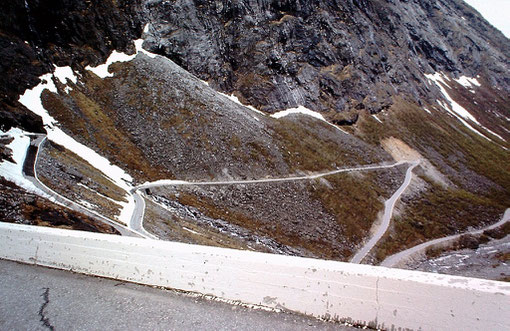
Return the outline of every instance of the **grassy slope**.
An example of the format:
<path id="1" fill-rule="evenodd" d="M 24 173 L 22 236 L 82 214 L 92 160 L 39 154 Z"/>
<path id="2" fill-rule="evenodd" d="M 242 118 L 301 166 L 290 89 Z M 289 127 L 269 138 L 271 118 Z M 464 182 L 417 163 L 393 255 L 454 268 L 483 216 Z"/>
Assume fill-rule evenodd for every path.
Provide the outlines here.
<path id="1" fill-rule="evenodd" d="M 504 210 L 510 206 L 510 154 L 500 146 L 483 138 L 472 132 L 458 121 L 445 114 L 434 111 L 430 115 L 415 105 L 400 99 L 383 117 L 384 125 L 367 116 L 361 119 L 356 134 L 375 144 L 385 138 L 393 136 L 399 138 L 417 150 L 455 184 L 447 188 L 435 184 L 430 178 L 422 177 L 427 183 L 427 190 L 421 194 L 404 203 L 402 215 L 394 219 L 394 226 L 377 247 L 376 256 L 379 261 L 388 255 L 431 239 L 465 231 L 470 226 L 478 227 L 482 225 L 495 222 Z"/>

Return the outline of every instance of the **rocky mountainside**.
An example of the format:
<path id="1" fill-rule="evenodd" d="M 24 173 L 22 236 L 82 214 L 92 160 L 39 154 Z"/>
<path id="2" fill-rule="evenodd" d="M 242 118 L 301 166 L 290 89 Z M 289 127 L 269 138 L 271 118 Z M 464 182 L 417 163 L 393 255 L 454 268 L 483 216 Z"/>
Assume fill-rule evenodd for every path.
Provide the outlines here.
<path id="1" fill-rule="evenodd" d="M 41 122 L 17 102 L 18 98 L 27 88 L 35 86 L 42 74 L 53 71 L 53 65 L 65 66 L 70 65 L 77 68 L 104 61 L 111 51 L 132 49 L 131 41 L 142 32 L 140 0 L 118 1 L 103 1 L 99 0 L 87 1 L 61 0 L 42 1 L 34 0 L 17 0 L 4 3 L 0 16 L 0 96 L 1 127 L 6 130 L 12 126 L 19 126 L 31 131 L 43 132 Z"/>
<path id="2" fill-rule="evenodd" d="M 33 163 L 40 185 L 89 209 L 86 218 L 98 213 L 132 230 L 145 228 L 162 239 L 344 260 L 350 259 L 381 227 L 386 202 L 400 187 L 404 190 L 395 206 L 388 229 L 363 261 L 375 263 L 394 253 L 419 243 L 494 223 L 510 204 L 510 42 L 461 0 L 347 0 L 286 1 L 282 0 L 193 1 L 119 0 L 10 1 L 0 15 L 0 130 L 0 171 L 20 172 L 26 148 L 37 139 L 31 133 L 47 134 Z M 14 216 L 4 220 L 16 222 L 42 204 L 28 206 L 21 193 L 0 195 L 19 210 Z M 419 160 L 409 185 L 401 186 L 410 162 Z M 172 181 L 221 182 L 225 184 L 175 186 Z M 137 217 L 136 191 L 146 203 L 141 221 Z M 0 188 L 6 192 L 22 182 L 7 182 Z M 275 182 L 263 180 L 289 177 L 295 180 Z M 147 182 L 155 185 L 140 189 L 138 185 Z M 60 215 L 72 215 L 53 206 Z M 316 176 L 341 169 L 348 171 Z M 30 185 L 21 188 L 35 194 Z M 358 167 L 376 167 L 369 172 Z"/>
<path id="3" fill-rule="evenodd" d="M 303 105 L 313 110 L 328 113 L 332 119 L 343 118 L 342 113 L 361 110 L 377 113 L 392 106 L 392 96 L 403 95 L 420 104 L 434 101 L 438 93 L 428 87 L 424 75 L 441 71 L 448 73 L 457 78 L 462 75 L 473 77 L 480 75 L 493 87 L 508 91 L 510 87 L 508 73 L 510 69 L 510 42 L 461 0 L 406 1 L 370 0 L 331 1 L 321 0 L 286 1 L 282 0 L 201 1 L 179 0 L 175 1 L 149 1 L 147 5 L 151 27 L 147 45 L 153 52 L 163 54 L 194 74 L 229 94 L 234 92 L 242 102 L 270 112 Z"/>

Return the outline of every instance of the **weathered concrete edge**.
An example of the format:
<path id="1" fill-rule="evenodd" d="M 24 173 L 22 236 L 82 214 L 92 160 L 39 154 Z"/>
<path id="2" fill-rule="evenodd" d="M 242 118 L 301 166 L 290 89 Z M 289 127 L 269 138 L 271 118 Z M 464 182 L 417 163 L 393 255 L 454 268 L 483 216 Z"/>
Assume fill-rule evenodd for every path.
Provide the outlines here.
<path id="1" fill-rule="evenodd" d="M 250 304 L 281 308 L 317 317 L 328 318 L 385 328 L 436 329 L 504 330 L 510 328 L 510 284 L 501 282 L 337 262 L 194 245 L 58 229 L 4 223 L 0 223 L 0 258 L 51 267 L 138 283 L 200 293 Z"/>

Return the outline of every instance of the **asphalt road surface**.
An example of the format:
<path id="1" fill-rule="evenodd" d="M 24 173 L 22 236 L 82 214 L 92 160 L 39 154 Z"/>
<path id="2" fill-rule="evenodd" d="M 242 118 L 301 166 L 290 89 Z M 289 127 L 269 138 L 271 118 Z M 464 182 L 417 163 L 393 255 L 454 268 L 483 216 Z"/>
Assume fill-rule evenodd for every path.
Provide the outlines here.
<path id="1" fill-rule="evenodd" d="M 510 207 L 505 212 L 500 221 L 494 224 L 484 228 L 450 236 L 436 239 L 426 242 L 403 251 L 390 256 L 385 259 L 380 265 L 387 267 L 400 267 L 407 262 L 411 261 L 415 256 L 425 256 L 427 249 L 434 247 L 438 247 L 441 245 L 445 245 L 449 243 L 459 239 L 463 235 L 478 235 L 482 234 L 485 230 L 489 230 L 494 229 L 510 221 Z"/>
<path id="2" fill-rule="evenodd" d="M 36 168 L 39 148 L 46 138 L 46 135 L 36 135 L 31 138 L 31 143 L 28 148 L 24 164 L 23 165 L 23 173 L 26 179 L 32 182 L 36 187 L 49 196 L 55 199 L 56 202 L 70 209 L 84 214 L 96 220 L 100 221 L 113 227 L 122 235 L 138 237 L 142 237 L 145 235 L 138 233 L 101 215 L 92 212 L 86 208 L 58 194 L 45 185 L 37 179 Z"/>
<path id="3" fill-rule="evenodd" d="M 0 260 L 0 330 L 293 330 L 353 330 L 349 327 L 321 321 L 299 315 L 263 311 L 195 297 L 181 293 L 107 279 L 87 276 L 70 272 Z"/>
<path id="4" fill-rule="evenodd" d="M 361 263 L 362 261 L 370 251 L 376 245 L 386 232 L 390 224 L 393 213 L 394 208 L 396 203 L 402 194 L 411 182 L 412 178 L 412 171 L 417 165 L 418 167 L 420 160 L 411 162 L 409 167 L 406 172 L 405 178 L 403 183 L 397 191 L 385 202 L 385 206 L 383 218 L 381 224 L 377 230 L 367 243 L 357 252 L 350 262 L 353 263 Z"/>

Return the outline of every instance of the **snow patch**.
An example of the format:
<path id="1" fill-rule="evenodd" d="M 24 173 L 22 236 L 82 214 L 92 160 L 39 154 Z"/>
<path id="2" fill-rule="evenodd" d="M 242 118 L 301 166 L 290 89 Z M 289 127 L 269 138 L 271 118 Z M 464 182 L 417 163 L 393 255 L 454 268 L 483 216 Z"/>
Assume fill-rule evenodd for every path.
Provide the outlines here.
<path id="1" fill-rule="evenodd" d="M 24 177 L 22 171 L 26 156 L 27 149 L 30 144 L 30 138 L 26 133 L 26 132 L 18 128 L 12 128 L 7 132 L 0 131 L 0 136 L 13 138 L 13 141 L 9 143 L 6 147 L 12 150 L 12 158 L 15 163 L 6 160 L 0 161 L 0 176 L 12 182 L 30 192 L 37 194 L 41 196 L 48 197 L 45 193 L 38 188 L 31 182 Z"/>
<path id="2" fill-rule="evenodd" d="M 372 115 L 376 120 L 382 124 L 384 123 L 376 116 L 378 115 L 373 114 L 375 115 Z"/>
<path id="3" fill-rule="evenodd" d="M 197 232 L 186 227 L 182 227 L 183 229 L 184 230 L 197 235 L 199 235 L 201 234 Z"/>
<path id="4" fill-rule="evenodd" d="M 142 46 L 145 39 L 138 39 L 133 41 L 135 45 L 136 49 L 135 55 L 130 55 L 114 50 L 108 58 L 105 63 L 101 64 L 96 67 L 87 66 L 85 69 L 90 71 L 97 75 L 99 78 L 113 77 L 114 74 L 109 72 L 109 66 L 114 63 L 121 62 L 127 62 L 132 61 L 140 52 L 152 58 L 155 58 L 159 55 L 146 51 Z M 144 32 L 148 32 L 148 23 L 144 28 Z"/>
<path id="5" fill-rule="evenodd" d="M 53 74 L 56 78 L 60 80 L 60 81 L 63 85 L 67 85 L 67 80 L 69 80 L 73 83 L 76 84 L 78 80 L 71 67 L 67 66 L 68 67 L 58 67 L 56 65 Z"/>
<path id="6" fill-rule="evenodd" d="M 292 108 L 272 114 L 271 117 L 278 119 L 293 114 L 300 114 L 313 117 L 322 121 L 332 126 L 338 130 L 345 134 L 349 134 L 344 130 L 342 129 L 337 126 L 332 124 L 325 119 L 322 114 L 319 113 L 311 110 L 301 105 L 296 108 Z"/>
<path id="7" fill-rule="evenodd" d="M 27 89 L 24 94 L 19 97 L 19 101 L 30 110 L 41 117 L 46 128 L 47 132 L 47 138 L 55 143 L 64 147 L 82 158 L 104 174 L 109 179 L 115 184 L 128 192 L 132 187 L 129 183 L 133 181 L 132 177 L 119 167 L 110 163 L 107 159 L 88 147 L 80 143 L 60 129 L 57 122 L 46 110 L 42 104 L 41 96 L 45 88 L 54 93 L 58 92 L 51 78 L 54 75 L 50 73 L 39 77 L 43 82 L 31 89 Z M 123 209 L 119 218 L 122 221 L 128 224 L 132 213 L 135 207 L 134 198 L 130 195 L 126 193 L 126 198 L 129 202 L 123 204 Z M 67 70 L 59 70 L 62 78 L 64 74 L 69 73 Z M 66 75 L 65 77 L 71 79 Z"/>
<path id="8" fill-rule="evenodd" d="M 472 126 L 468 124 L 465 120 L 469 120 L 473 122 L 491 134 L 497 137 L 503 141 L 507 141 L 505 139 L 484 126 L 472 115 L 464 108 L 452 99 L 444 87 L 441 83 L 448 86 L 443 79 L 448 79 L 444 74 L 440 73 L 436 73 L 432 75 L 428 74 L 425 75 L 428 80 L 436 84 L 440 89 L 443 95 L 448 102 L 451 102 L 449 107 L 444 103 L 437 101 L 445 110 L 453 115 L 467 127 L 474 132 L 486 139 L 492 142 L 492 140 L 477 130 Z M 456 81 L 465 86 L 469 85 L 469 87 L 476 86 L 481 86 L 476 78 L 470 78 L 463 76 Z"/>
<path id="9" fill-rule="evenodd" d="M 429 114 L 432 114 L 430 110 L 429 109 L 424 107 L 423 109 Z"/>
<path id="10" fill-rule="evenodd" d="M 130 55 L 114 50 L 108 58 L 105 63 L 95 67 L 88 66 L 84 69 L 91 71 L 99 77 L 103 79 L 107 77 L 113 77 L 114 74 L 109 72 L 108 69 L 111 64 L 118 62 L 127 62 L 133 60 L 137 54 Z"/>
<path id="11" fill-rule="evenodd" d="M 470 78 L 466 76 L 462 76 L 458 79 L 455 79 L 456 82 L 467 88 L 473 88 L 474 86 L 478 87 L 482 86 L 476 78 Z"/>
<path id="12" fill-rule="evenodd" d="M 152 58 L 156 58 L 158 55 L 147 51 L 142 47 L 144 40 L 145 39 L 137 39 L 139 40 L 135 40 L 134 43 L 136 48 L 137 54 L 140 53 L 142 53 Z"/>
<path id="13" fill-rule="evenodd" d="M 152 182 L 146 182 L 143 184 L 136 187 L 138 189 L 143 189 L 153 187 L 164 186 L 169 185 L 167 186 L 180 185 L 190 185 L 194 183 L 180 180 L 174 180 L 162 179 L 164 180 L 159 180 Z"/>
<path id="14" fill-rule="evenodd" d="M 493 141 L 481 133 L 468 123 L 465 119 L 471 120 L 473 122 L 481 126 L 474 116 L 452 99 L 444 87 L 441 83 L 449 87 L 445 82 L 443 78 L 447 77 L 440 73 L 436 73 L 432 75 L 428 74 L 425 75 L 428 80 L 434 83 L 438 86 L 446 100 L 450 102 L 450 106 L 438 100 L 437 101 L 447 112 L 451 114 L 455 117 L 463 124 L 472 131 L 484 138 L 490 141 Z"/>
<path id="15" fill-rule="evenodd" d="M 246 105 L 240 102 L 238 98 L 237 97 L 233 95 L 229 95 L 219 92 L 218 92 L 219 94 L 224 96 L 228 98 L 237 104 L 249 109 L 261 115 L 265 116 L 267 115 L 263 112 L 250 105 Z M 260 119 L 254 116 L 254 118 L 258 121 L 260 121 Z M 210 85 L 206 82 L 203 82 L 208 85 Z"/>
<path id="16" fill-rule="evenodd" d="M 502 141 L 506 141 L 503 137 L 498 134 L 497 134 L 494 132 L 485 127 L 484 128 L 485 130 L 494 136 L 495 136 L 502 140 Z"/>
<path id="17" fill-rule="evenodd" d="M 280 118 L 293 114 L 301 114 L 313 117 L 319 119 L 319 120 L 327 122 L 323 115 L 317 112 L 311 110 L 303 106 L 299 106 L 296 108 L 292 108 L 272 114 L 271 117 L 279 119 Z"/>
<path id="18" fill-rule="evenodd" d="M 443 78 L 447 78 L 440 73 L 435 73 L 434 75 L 426 74 L 425 76 L 439 87 L 444 97 L 450 102 L 451 106 L 451 111 L 447 106 L 446 111 L 453 112 L 457 115 L 459 115 L 464 118 L 472 121 L 477 124 L 480 124 L 473 115 L 472 115 L 464 108 L 452 99 L 444 87 L 441 83 L 449 87 L 445 82 Z"/>

